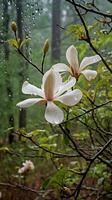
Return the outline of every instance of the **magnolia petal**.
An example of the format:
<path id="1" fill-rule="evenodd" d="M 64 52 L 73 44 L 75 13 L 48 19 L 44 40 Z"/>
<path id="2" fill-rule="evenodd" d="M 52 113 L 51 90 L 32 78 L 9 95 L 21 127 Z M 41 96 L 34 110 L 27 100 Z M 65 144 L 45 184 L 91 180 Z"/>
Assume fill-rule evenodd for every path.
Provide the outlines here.
<path id="1" fill-rule="evenodd" d="M 31 106 L 37 103 L 40 103 L 42 101 L 46 101 L 44 99 L 40 98 L 29 98 L 31 99 L 27 99 L 16 104 L 16 106 L 20 107 L 21 108 L 26 108 Z"/>
<path id="2" fill-rule="evenodd" d="M 82 70 L 87 66 L 95 63 L 101 60 L 100 56 L 98 55 L 94 55 L 96 56 L 86 57 L 82 60 L 82 61 L 80 65 L 80 69 L 79 67 L 80 71 Z"/>
<path id="3" fill-rule="evenodd" d="M 78 89 L 74 89 L 76 90 L 70 91 L 61 96 L 56 99 L 57 100 L 64 104 L 68 106 L 73 106 L 77 104 L 81 99 L 82 97 L 82 92 Z"/>
<path id="4" fill-rule="evenodd" d="M 36 87 L 37 86 L 35 86 L 31 84 L 27 82 L 29 81 L 25 81 L 22 86 L 22 92 L 25 94 L 38 95 L 42 97 L 44 96 L 44 95 L 41 89 Z"/>
<path id="5" fill-rule="evenodd" d="M 57 97 L 62 94 L 66 91 L 67 91 L 73 87 L 75 85 L 76 81 L 75 77 L 71 77 L 73 78 L 70 78 L 70 80 L 62 84 L 59 90 L 59 92 L 57 92 L 56 97 Z"/>
<path id="6" fill-rule="evenodd" d="M 78 60 L 78 53 L 76 48 L 72 45 L 67 49 L 66 54 L 66 56 L 67 60 L 70 65 L 71 68 L 72 66 L 73 71 L 77 69 L 78 69 L 79 65 Z"/>
<path id="7" fill-rule="evenodd" d="M 42 90 L 44 90 L 45 95 L 47 99 L 48 100 L 52 100 L 52 99 L 54 95 L 58 90 L 59 89 L 61 84 L 62 84 L 62 80 L 61 75 L 57 72 L 55 72 L 55 71 L 51 69 L 51 70 L 48 71 L 44 74 L 43 79 Z"/>
<path id="8" fill-rule="evenodd" d="M 93 70 L 85 70 L 81 72 L 85 77 L 88 81 L 92 81 L 91 80 L 96 78 L 97 75 L 97 71 Z"/>
<path id="9" fill-rule="evenodd" d="M 57 72 L 62 72 L 69 71 L 69 67 L 65 64 L 63 63 L 58 63 L 52 66 L 52 68 Z"/>
<path id="10" fill-rule="evenodd" d="M 62 110 L 52 102 L 50 100 L 49 102 L 48 100 L 46 109 L 45 114 L 45 119 L 50 123 L 55 124 L 59 124 L 63 121 L 64 117 L 64 114 Z"/>

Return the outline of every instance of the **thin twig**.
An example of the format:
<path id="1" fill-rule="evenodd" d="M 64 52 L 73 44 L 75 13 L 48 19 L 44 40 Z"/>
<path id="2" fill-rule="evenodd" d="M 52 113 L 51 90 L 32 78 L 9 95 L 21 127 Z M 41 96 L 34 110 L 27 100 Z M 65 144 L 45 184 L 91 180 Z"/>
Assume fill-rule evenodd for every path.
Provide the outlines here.
<path id="1" fill-rule="evenodd" d="M 26 135 L 21 134 L 22 137 L 23 137 L 29 140 L 30 141 L 36 146 L 46 152 L 51 154 L 55 156 L 62 157 L 80 157 L 78 155 L 74 154 L 65 154 L 56 152 L 49 150 L 48 149 L 43 147 L 38 143 L 34 141 L 31 137 L 29 137 Z M 16 134 L 20 134 L 19 132 L 16 132 Z"/>
<path id="2" fill-rule="evenodd" d="M 85 115 L 92 112 L 94 110 L 96 110 L 110 103 L 112 103 L 112 100 L 109 101 L 104 103 L 96 106 L 95 107 L 88 110 L 83 113 L 72 118 L 67 120 L 68 121 L 72 121 Z M 67 122 L 65 121 L 60 124 L 65 124 Z"/>
<path id="3" fill-rule="evenodd" d="M 93 163 L 103 152 L 109 145 L 112 141 L 112 137 L 101 149 L 101 150 L 94 155 L 87 168 L 84 174 L 76 188 L 74 193 L 71 195 L 74 196 L 74 200 L 77 200 L 78 197 L 81 189 L 81 187 L 86 176 L 90 168 Z"/>
<path id="4" fill-rule="evenodd" d="M 93 45 L 91 41 L 91 40 L 87 26 L 83 18 L 83 17 L 77 7 L 77 5 L 74 0 L 72 0 L 72 3 L 76 11 L 77 12 L 80 19 L 84 27 L 86 34 L 87 39 L 85 41 L 89 44 L 93 51 L 101 57 L 102 61 L 108 70 L 112 73 L 112 70 L 107 63 L 103 57 Z"/>
<path id="5" fill-rule="evenodd" d="M 75 148 L 78 154 L 87 161 L 90 161 L 90 158 L 87 157 L 83 154 L 82 153 L 78 148 L 76 143 L 70 135 L 70 133 L 66 133 L 68 132 L 63 128 L 61 124 L 59 124 L 59 126 L 64 134 L 68 137 L 69 141 L 71 141 L 71 142 Z"/>
<path id="6" fill-rule="evenodd" d="M 33 63 L 26 57 L 20 49 L 17 49 L 19 54 L 30 64 L 35 68 L 43 75 L 45 74 Z"/>
<path id="7" fill-rule="evenodd" d="M 44 63 L 46 54 L 44 53 L 42 60 L 42 66 L 41 71 L 44 75 Z"/>
<path id="8" fill-rule="evenodd" d="M 40 196 L 39 192 L 36 190 L 23 185 L 15 183 L 14 184 L 8 183 L 6 183 L 0 182 L 0 186 L 10 187 L 14 188 L 18 188 L 25 191 L 29 191 L 39 195 Z"/>
<path id="9" fill-rule="evenodd" d="M 89 8 L 81 4 L 77 3 L 75 3 L 75 5 L 80 8 L 81 8 L 87 12 L 95 13 L 96 14 L 106 17 L 110 18 L 112 21 L 112 14 L 105 13 L 97 10 L 95 10 L 91 8 Z M 73 6 L 74 4 L 71 0 L 70 0 L 65 0 L 68 2 L 72 4 Z"/>

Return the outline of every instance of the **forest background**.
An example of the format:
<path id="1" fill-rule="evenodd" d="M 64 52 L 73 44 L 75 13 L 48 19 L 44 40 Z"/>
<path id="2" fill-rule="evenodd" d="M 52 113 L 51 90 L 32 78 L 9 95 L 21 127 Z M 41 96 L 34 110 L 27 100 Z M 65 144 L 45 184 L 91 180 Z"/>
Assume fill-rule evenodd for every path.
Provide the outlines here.
<path id="1" fill-rule="evenodd" d="M 112 70 L 111 61 L 112 57 L 111 46 L 112 32 L 111 34 L 112 16 L 112 4 L 111 0 L 82 1 L 62 0 L 19 0 L 0 0 L 0 27 L 0 90 L 1 94 L 0 101 L 0 179 L 1 184 L 0 189 L 2 197 L 6 200 L 18 195 L 18 191 L 13 192 L 12 188 L 6 196 L 5 190 L 8 184 L 12 185 L 16 184 L 25 185 L 34 189 L 34 197 L 30 196 L 32 193 L 30 188 L 29 191 L 29 199 L 34 199 L 36 195 L 42 194 L 41 198 L 47 199 L 52 194 L 46 194 L 52 187 L 53 195 L 57 199 L 77 198 L 82 199 L 112 199 L 111 183 L 112 155 L 111 151 L 112 131 L 112 80 L 111 76 Z M 26 80 L 30 82 L 34 85 L 40 86 L 41 82 L 42 76 L 31 63 L 41 68 L 44 54 L 43 49 L 46 39 L 49 39 L 49 49 L 45 57 L 44 64 L 44 72 L 51 68 L 52 65 L 57 62 L 66 63 L 66 58 L 65 54 L 67 49 L 70 45 L 74 45 L 77 49 L 79 53 L 79 60 L 87 56 L 91 56 L 97 54 L 101 56 L 102 61 L 91 67 L 98 71 L 97 79 L 88 82 L 82 75 L 79 79 L 78 86 L 85 95 L 79 104 L 72 108 L 68 119 L 72 119 L 71 121 L 56 127 L 49 124 L 44 118 L 44 107 L 35 105 L 26 110 L 20 109 L 15 105 L 26 97 L 21 91 L 22 84 Z M 95 162 L 91 168 L 84 183 L 87 186 L 84 192 L 74 198 L 74 190 L 79 186 L 78 190 L 79 194 L 81 188 L 80 181 L 88 166 L 90 160 L 82 158 L 82 154 L 87 158 L 91 158 L 102 149 L 101 156 L 95 158 Z M 33 160 L 35 167 L 34 172 L 26 177 L 20 177 L 18 174 L 18 169 L 25 160 Z M 14 46 L 14 41 L 15 37 L 14 32 L 11 28 L 12 21 L 16 21 L 18 36 L 24 43 L 22 50 L 23 56 Z M 73 154 L 74 152 L 80 155 L 75 158 L 71 156 L 65 156 L 65 154 Z M 68 107 L 61 105 L 67 117 Z M 36 143 L 29 141 L 28 133 Z M 70 129 L 70 138 L 65 130 Z M 19 194 L 23 195 L 25 200 L 25 191 Z M 61 152 L 64 156 L 57 155 Z M 37 189 L 42 192 L 36 193 Z M 57 152 L 57 154 L 52 154 L 52 152 Z M 105 149 L 105 144 L 108 147 Z"/>

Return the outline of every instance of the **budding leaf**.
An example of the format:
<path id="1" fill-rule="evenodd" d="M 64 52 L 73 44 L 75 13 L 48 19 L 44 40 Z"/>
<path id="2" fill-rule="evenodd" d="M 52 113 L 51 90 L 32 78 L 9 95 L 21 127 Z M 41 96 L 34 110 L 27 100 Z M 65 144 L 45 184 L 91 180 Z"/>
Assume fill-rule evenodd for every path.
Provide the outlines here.
<path id="1" fill-rule="evenodd" d="M 48 52 L 49 48 L 49 40 L 47 38 L 46 40 L 43 47 L 44 54 L 46 54 Z"/>
<path id="2" fill-rule="evenodd" d="M 20 46 L 20 49 L 23 45 L 28 44 L 31 39 L 29 38 L 24 39 L 21 43 Z"/>
<path id="3" fill-rule="evenodd" d="M 10 39 L 6 41 L 10 44 L 8 45 L 10 45 L 18 49 L 19 48 L 20 40 L 21 39 L 15 40 L 17 39 Z"/>
<path id="4" fill-rule="evenodd" d="M 21 49 L 23 45 L 27 44 L 30 40 L 30 38 L 25 39 L 21 41 L 18 37 L 17 41 L 16 39 L 10 39 L 6 41 L 10 44 L 8 45 L 10 45 L 18 49 Z"/>

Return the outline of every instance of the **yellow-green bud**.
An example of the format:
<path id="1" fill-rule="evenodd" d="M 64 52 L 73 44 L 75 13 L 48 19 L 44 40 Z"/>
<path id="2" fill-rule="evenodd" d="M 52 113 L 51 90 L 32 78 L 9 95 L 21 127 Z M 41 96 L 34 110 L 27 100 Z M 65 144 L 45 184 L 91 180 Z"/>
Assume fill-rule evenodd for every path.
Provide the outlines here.
<path id="1" fill-rule="evenodd" d="M 46 40 L 43 47 L 44 54 L 46 54 L 48 52 L 49 48 L 49 40 L 47 38 Z"/>
<path id="2" fill-rule="evenodd" d="M 17 30 L 17 25 L 15 21 L 12 21 L 11 23 L 11 27 L 12 31 L 16 32 Z"/>

